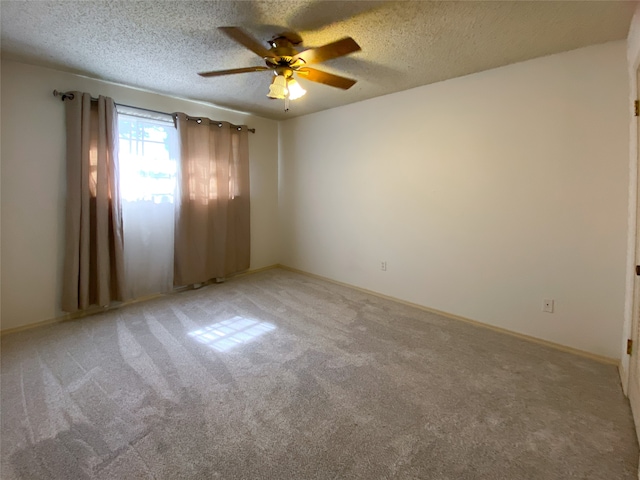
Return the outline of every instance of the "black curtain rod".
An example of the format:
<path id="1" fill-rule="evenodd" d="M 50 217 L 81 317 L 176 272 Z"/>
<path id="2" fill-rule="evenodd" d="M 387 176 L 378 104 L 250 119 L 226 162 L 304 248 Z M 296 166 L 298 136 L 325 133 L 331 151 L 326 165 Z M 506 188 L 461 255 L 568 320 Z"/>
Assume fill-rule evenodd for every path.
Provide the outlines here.
<path id="1" fill-rule="evenodd" d="M 169 115 L 173 116 L 173 114 L 145 108 L 128 105 L 117 103 L 116 102 L 116 106 L 119 106 L 136 109 L 159 114 L 165 115 Z M 53 95 L 57 97 L 60 96 L 62 101 L 66 100 L 67 98 L 72 99 L 74 98 L 74 94 L 70 92 L 61 92 L 57 90 L 53 90 Z M 255 128 L 247 128 L 248 132 L 255 133 Z M 235 128 L 239 128 L 242 126 L 232 124 L 230 125 Z M 196 118 L 188 116 L 188 119 L 192 119 L 196 120 Z M 97 98 L 91 97 L 92 100 L 98 100 Z M 217 121 L 213 121 L 213 123 L 220 123 Z"/>

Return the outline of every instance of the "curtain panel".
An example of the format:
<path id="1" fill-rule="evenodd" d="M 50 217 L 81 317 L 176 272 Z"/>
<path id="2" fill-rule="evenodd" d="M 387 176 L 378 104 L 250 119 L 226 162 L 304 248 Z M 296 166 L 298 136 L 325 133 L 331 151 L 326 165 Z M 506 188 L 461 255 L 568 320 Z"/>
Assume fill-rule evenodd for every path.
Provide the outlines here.
<path id="1" fill-rule="evenodd" d="M 179 192 L 176 209 L 174 265 L 174 285 L 185 285 L 204 282 L 214 278 L 222 278 L 248 269 L 250 264 L 250 220 L 248 130 L 245 125 L 239 129 L 226 122 L 213 122 L 205 118 L 192 118 L 183 113 L 176 113 L 180 155 L 180 165 L 178 177 Z"/>
<path id="2" fill-rule="evenodd" d="M 85 309 L 92 305 L 107 306 L 112 300 L 125 300 L 123 292 L 124 273 L 122 220 L 118 180 L 118 139 L 117 116 L 114 101 L 110 98 L 101 96 L 93 101 L 90 94 L 73 91 L 73 98 L 65 99 L 67 139 L 66 179 L 67 183 L 64 272 L 61 310 L 72 312 Z"/>

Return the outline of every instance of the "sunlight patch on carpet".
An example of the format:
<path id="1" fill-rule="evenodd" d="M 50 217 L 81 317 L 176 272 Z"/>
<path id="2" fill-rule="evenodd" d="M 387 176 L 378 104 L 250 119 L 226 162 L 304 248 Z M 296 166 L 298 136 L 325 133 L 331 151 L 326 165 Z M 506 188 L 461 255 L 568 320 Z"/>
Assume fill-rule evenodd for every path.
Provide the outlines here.
<path id="1" fill-rule="evenodd" d="M 224 352 L 242 344 L 249 342 L 264 334 L 276 329 L 276 326 L 270 323 L 242 317 L 236 316 L 231 319 L 216 323 L 188 333 L 194 339 L 220 352 Z"/>

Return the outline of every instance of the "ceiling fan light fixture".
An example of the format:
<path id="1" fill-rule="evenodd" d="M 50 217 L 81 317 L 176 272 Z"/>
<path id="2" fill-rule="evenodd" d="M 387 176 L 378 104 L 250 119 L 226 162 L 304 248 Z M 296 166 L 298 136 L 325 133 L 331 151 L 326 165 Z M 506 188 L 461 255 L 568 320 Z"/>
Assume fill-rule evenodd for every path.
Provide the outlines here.
<path id="1" fill-rule="evenodd" d="M 287 80 L 285 76 L 281 75 L 276 75 L 273 80 L 269 88 L 269 91 L 267 95 L 269 98 L 280 99 L 285 99 L 288 93 L 287 86 Z"/>
<path id="2" fill-rule="evenodd" d="M 306 94 L 306 90 L 304 90 L 300 84 L 293 78 L 289 78 L 287 81 L 288 96 L 290 100 L 295 100 L 301 97 Z"/>
<path id="3" fill-rule="evenodd" d="M 296 46 L 302 43 L 302 39 L 300 35 L 294 32 L 284 32 L 273 37 L 269 42 L 269 50 L 259 41 L 239 27 L 226 26 L 218 28 L 223 34 L 257 55 L 265 61 L 266 66 L 256 66 L 204 72 L 198 74 L 203 77 L 214 77 L 225 75 L 271 70 L 274 75 L 267 94 L 267 98 L 284 100 L 285 111 L 288 111 L 289 100 L 297 100 L 307 93 L 298 82 L 293 78 L 294 74 L 302 75 L 306 80 L 346 90 L 356 84 L 355 80 L 307 67 L 306 65 L 320 63 L 347 55 L 362 50 L 353 38 L 346 37 L 319 47 L 303 49 L 301 52 Z"/>

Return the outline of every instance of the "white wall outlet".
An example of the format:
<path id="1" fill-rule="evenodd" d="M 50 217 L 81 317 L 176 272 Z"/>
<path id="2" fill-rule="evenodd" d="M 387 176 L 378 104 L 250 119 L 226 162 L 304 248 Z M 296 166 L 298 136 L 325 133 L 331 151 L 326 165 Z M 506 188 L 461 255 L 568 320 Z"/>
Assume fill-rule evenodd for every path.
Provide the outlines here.
<path id="1" fill-rule="evenodd" d="M 387 263 L 386 261 L 382 261 L 381 263 L 381 267 L 380 267 L 382 271 L 387 271 Z"/>
<path id="2" fill-rule="evenodd" d="M 553 313 L 554 309 L 554 300 L 552 299 L 544 299 L 543 302 L 543 309 L 542 307 L 543 312 L 552 313 Z"/>

